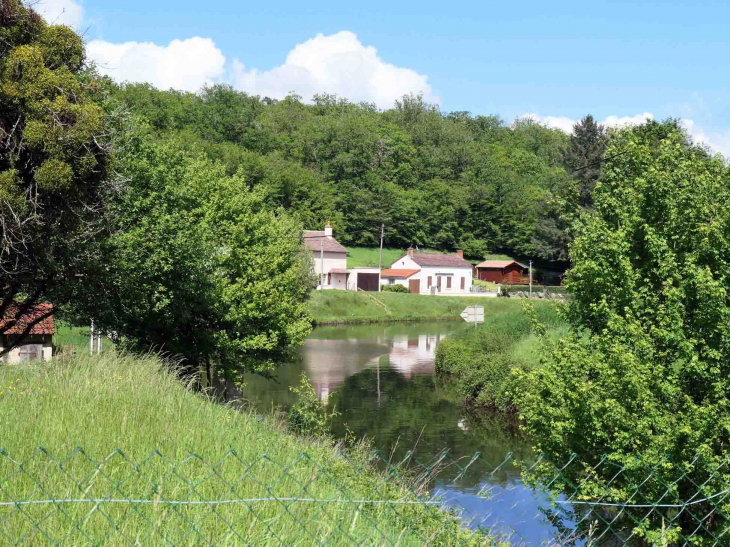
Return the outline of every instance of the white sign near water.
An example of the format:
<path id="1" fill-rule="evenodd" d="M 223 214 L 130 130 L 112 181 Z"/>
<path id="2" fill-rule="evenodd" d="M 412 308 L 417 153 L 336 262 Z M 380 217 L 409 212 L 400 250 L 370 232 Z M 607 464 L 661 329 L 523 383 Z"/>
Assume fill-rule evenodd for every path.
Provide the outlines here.
<path id="1" fill-rule="evenodd" d="M 484 306 L 474 306 L 469 306 L 461 313 L 461 317 L 467 322 L 476 323 L 484 323 Z"/>

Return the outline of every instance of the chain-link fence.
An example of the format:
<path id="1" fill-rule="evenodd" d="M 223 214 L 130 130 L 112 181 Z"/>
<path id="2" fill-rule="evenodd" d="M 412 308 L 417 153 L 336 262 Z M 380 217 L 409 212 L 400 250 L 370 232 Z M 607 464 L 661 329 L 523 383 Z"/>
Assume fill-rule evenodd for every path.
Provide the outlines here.
<path id="1" fill-rule="evenodd" d="M 324 462 L 304 452 L 293 458 L 272 452 L 246 461 L 233 450 L 216 459 L 193 453 L 174 462 L 157 451 L 135 461 L 119 449 L 100 460 L 79 449 L 61 457 L 41 447 L 21 461 L 5 450 L 0 451 L 0 545 L 167 545 L 179 547 L 191 545 L 373 545 L 394 546 L 427 545 L 518 545 L 525 541 L 501 529 L 477 526 L 463 518 L 459 507 L 445 493 L 476 468 L 479 455 L 455 460 L 444 451 L 424 464 L 409 454 L 398 462 L 382 452 L 371 456 L 345 451 Z M 473 493 L 486 500 L 490 495 L 490 478 L 506 466 L 520 466 L 525 484 L 548 495 L 534 519 L 543 519 L 552 529 L 551 545 L 619 546 L 648 545 L 724 545 L 728 543 L 729 488 L 726 459 L 708 473 L 696 461 L 674 467 L 667 458 L 647 467 L 640 463 L 619 466 L 604 458 L 592 467 L 573 459 L 558 467 L 539 456 L 530 462 L 515 462 L 509 459 L 481 474 L 482 486 Z"/>

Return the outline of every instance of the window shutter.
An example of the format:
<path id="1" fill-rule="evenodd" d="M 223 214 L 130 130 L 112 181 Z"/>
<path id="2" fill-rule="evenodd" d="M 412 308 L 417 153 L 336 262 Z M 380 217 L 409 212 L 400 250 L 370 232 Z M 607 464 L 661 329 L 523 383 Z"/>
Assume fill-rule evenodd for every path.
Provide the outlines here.
<path id="1" fill-rule="evenodd" d="M 447 276 L 447 288 L 451 288 L 451 280 L 452 280 L 451 276 Z"/>

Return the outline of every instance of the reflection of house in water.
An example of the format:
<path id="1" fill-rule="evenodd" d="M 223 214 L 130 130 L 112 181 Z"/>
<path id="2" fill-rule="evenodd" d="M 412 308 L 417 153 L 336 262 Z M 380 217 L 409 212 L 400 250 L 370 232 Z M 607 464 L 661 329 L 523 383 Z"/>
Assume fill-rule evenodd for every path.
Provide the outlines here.
<path id="1" fill-rule="evenodd" d="M 331 393 L 344 383 L 346 379 L 369 367 L 380 367 L 380 357 L 387 356 L 390 363 L 390 368 L 410 379 L 413 375 L 433 373 L 435 352 L 438 342 L 448 335 L 442 334 L 396 335 L 392 338 L 350 339 L 307 339 L 304 353 L 304 367 L 320 400 L 326 400 Z"/>
<path id="2" fill-rule="evenodd" d="M 390 367 L 409 378 L 417 374 L 429 374 L 434 372 L 434 367 L 435 349 L 439 341 L 446 337 L 446 334 L 422 334 L 415 337 L 398 337 L 393 340 L 391 350 L 389 355 Z"/>
<path id="3" fill-rule="evenodd" d="M 326 400 L 330 393 L 345 382 L 347 378 L 365 369 L 370 362 L 387 353 L 387 346 L 375 340 L 341 339 L 308 339 L 305 344 L 305 350 L 303 354 L 305 369 L 320 400 Z"/>

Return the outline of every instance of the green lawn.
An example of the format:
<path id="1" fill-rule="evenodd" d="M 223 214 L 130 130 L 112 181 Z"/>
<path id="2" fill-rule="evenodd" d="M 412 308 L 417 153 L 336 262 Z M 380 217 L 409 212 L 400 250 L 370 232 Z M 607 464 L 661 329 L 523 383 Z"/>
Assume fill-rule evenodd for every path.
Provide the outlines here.
<path id="1" fill-rule="evenodd" d="M 455 519 L 432 506 L 348 503 L 341 500 L 416 500 L 404 481 L 389 480 L 370 465 L 367 447 L 354 448 L 345 454 L 326 439 L 304 439 L 288 434 L 275 419 L 237 411 L 190 391 L 155 356 L 133 357 L 110 353 L 92 357 L 85 354 L 44 364 L 0 367 L 0 419 L 4 425 L 0 457 L 0 503 L 24 501 L 38 503 L 0 506 L 0 534 L 4 544 L 81 546 L 172 545 L 298 545 L 326 543 L 330 545 L 461 545 L 467 534 L 473 546 L 487 541 L 462 530 Z M 167 501 L 195 501 L 233 500 L 262 500 L 243 503 L 170 505 Z M 150 500 L 155 503 L 84 502 L 41 503 L 52 500 Z M 338 501 L 328 503 L 294 501 L 289 498 Z"/>
<path id="2" fill-rule="evenodd" d="M 378 247 L 347 247 L 348 251 L 348 268 L 363 267 L 378 267 L 380 251 Z M 389 268 L 393 262 L 406 253 L 406 249 L 383 248 L 383 268 Z M 467 260 L 475 264 L 485 260 L 513 260 L 509 256 L 501 254 L 491 254 L 486 256 L 481 260 Z M 419 249 L 419 252 L 425 253 L 444 254 L 454 254 L 431 249 Z"/>
<path id="3" fill-rule="evenodd" d="M 479 297 L 448 297 L 425 295 L 417 295 L 385 292 L 375 293 L 330 290 L 313 292 L 309 308 L 317 323 L 348 322 L 358 323 L 398 320 L 458 319 L 465 307 L 475 304 L 485 306 L 485 314 L 498 313 L 513 309 L 520 309 L 521 303 L 516 299 L 489 298 Z M 368 295 L 368 293 L 384 303 L 386 308 L 375 303 Z"/>

